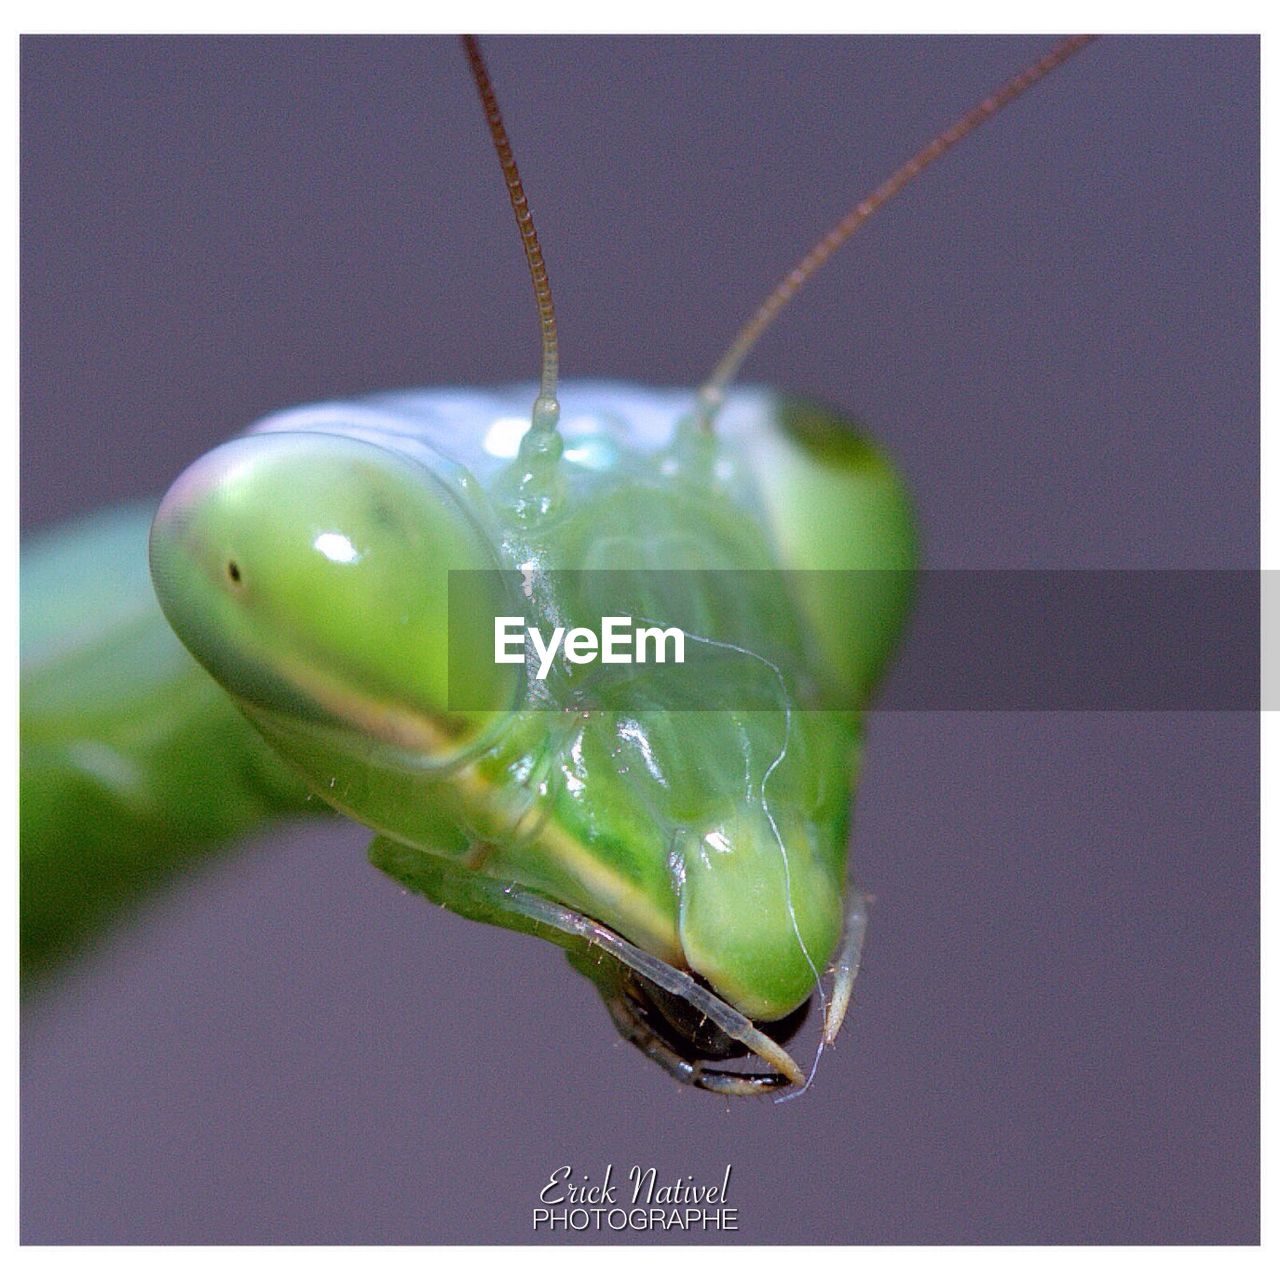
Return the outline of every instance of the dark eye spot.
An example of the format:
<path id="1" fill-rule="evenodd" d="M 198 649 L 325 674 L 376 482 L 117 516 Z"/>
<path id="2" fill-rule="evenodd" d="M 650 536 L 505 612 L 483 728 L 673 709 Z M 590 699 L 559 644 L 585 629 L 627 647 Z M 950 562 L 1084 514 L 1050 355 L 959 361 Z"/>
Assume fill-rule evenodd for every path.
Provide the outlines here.
<path id="1" fill-rule="evenodd" d="M 372 498 L 370 504 L 370 515 L 374 524 L 381 528 L 395 532 L 399 531 L 401 522 L 393 505 L 380 494 L 375 494 Z"/>
<path id="2" fill-rule="evenodd" d="M 241 582 L 241 572 L 236 560 L 230 560 L 227 564 L 227 574 L 232 582 L 237 583 Z"/>

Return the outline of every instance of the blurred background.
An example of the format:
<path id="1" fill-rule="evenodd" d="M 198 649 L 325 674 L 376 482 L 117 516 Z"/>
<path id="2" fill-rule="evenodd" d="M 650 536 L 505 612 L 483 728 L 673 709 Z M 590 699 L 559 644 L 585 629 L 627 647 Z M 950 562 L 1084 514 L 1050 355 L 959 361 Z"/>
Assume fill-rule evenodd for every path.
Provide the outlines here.
<path id="1" fill-rule="evenodd" d="M 338 819 L 286 827 L 209 862 L 25 1005 L 22 1032 L 22 1231 L 24 1242 L 533 1242 L 532 1210 L 553 1169 L 657 1164 L 663 1177 L 718 1181 L 730 1161 L 738 1242 L 1244 1242 L 1258 1239 L 1258 732 L 1252 713 L 882 712 L 873 716 L 855 820 L 854 869 L 875 901 L 867 959 L 845 1034 L 804 1100 L 732 1104 L 678 1087 L 616 1036 L 593 990 L 548 945 L 469 923 L 403 894 L 365 862 L 366 833 Z M 195 456 L 272 408 L 397 386 L 501 382 L 535 375 L 538 332 L 519 244 L 462 55 L 450 38 L 38 38 L 22 41 L 22 514 L 24 531 L 163 487 Z M 760 344 L 745 376 L 833 402 L 863 421 L 903 467 L 918 501 L 927 562 L 936 568 L 1255 568 L 1258 562 L 1258 42 L 1250 38 L 1110 38 L 1090 48 L 958 149 L 867 226 Z M 1046 37 L 887 39 L 492 38 L 485 46 L 540 229 L 557 298 L 565 373 L 691 386 L 708 371 L 746 314 L 817 235 L 923 142 L 1049 46 Z"/>

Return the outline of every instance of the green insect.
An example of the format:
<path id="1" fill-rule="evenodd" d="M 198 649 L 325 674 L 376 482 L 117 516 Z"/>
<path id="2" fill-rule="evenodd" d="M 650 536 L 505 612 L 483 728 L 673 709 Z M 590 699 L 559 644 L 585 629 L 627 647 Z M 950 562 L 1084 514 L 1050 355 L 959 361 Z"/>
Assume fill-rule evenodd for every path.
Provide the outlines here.
<path id="1" fill-rule="evenodd" d="M 618 1030 L 679 1080 L 725 1094 L 764 1093 L 808 1080 L 785 1046 L 816 992 L 823 1008 L 822 1044 L 833 1043 L 847 1009 L 866 927 L 866 902 L 847 876 L 848 814 L 861 751 L 861 717 L 908 613 L 916 548 L 910 504 L 894 469 L 871 444 L 826 410 L 760 389 L 728 390 L 741 362 L 771 318 L 859 225 L 922 169 L 1085 44 L 1067 39 L 902 166 L 815 247 L 762 305 L 698 394 L 558 380 L 558 347 L 548 277 L 486 69 L 474 40 L 465 45 L 528 256 L 544 339 L 541 385 L 482 392 L 444 390 L 392 393 L 280 412 L 197 461 L 175 482 L 158 510 L 124 509 L 56 534 L 23 553 L 22 908 L 24 968 L 33 973 L 75 946 L 124 902 L 208 847 L 319 797 L 373 829 L 372 862 L 408 887 L 462 915 L 553 940 L 597 987 Z M 483 622 L 524 613 L 549 632 L 619 614 L 662 630 L 679 624 L 695 661 L 677 669 L 492 663 L 482 641 L 465 644 L 455 623 L 465 607 Z M 734 1071 L 722 1063 L 749 1052 L 764 1068 Z"/>

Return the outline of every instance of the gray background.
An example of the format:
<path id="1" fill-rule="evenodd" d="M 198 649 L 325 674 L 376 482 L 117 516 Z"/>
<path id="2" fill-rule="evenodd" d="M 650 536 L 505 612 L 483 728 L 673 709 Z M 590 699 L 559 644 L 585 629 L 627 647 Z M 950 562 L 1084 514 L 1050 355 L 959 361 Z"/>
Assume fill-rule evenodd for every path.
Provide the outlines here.
<path id="1" fill-rule="evenodd" d="M 616 1037 L 593 991 L 546 945 L 462 921 L 402 894 L 363 862 L 364 834 L 344 823 L 302 825 L 239 849 L 151 906 L 23 1016 L 23 1238 L 29 1242 L 529 1241 L 538 1190 L 559 1163 L 590 1172 L 656 1162 L 664 1175 L 717 1179 L 730 1160 L 742 1242 L 1247 1241 L 1258 1239 L 1258 724 L 1249 713 L 881 713 L 873 721 L 853 841 L 859 880 L 877 895 L 868 960 L 846 1034 L 801 1102 L 731 1104 L 677 1087 Z M 264 411 L 299 401 L 401 385 L 512 380 L 534 373 L 537 335 L 518 244 L 461 56 L 450 40 L 54 39 L 23 41 L 23 521 L 28 527 L 163 486 L 184 464 Z M 861 415 L 902 464 L 918 497 L 930 565 L 945 567 L 1252 567 L 1258 557 L 1257 40 L 1112 38 L 1092 48 L 960 149 L 875 220 L 756 351 L 747 375 L 831 400 Z M 566 372 L 691 384 L 710 366 L 744 314 L 816 234 L 925 139 L 1047 46 L 1045 37 L 887 40 L 493 39 L 486 45 L 553 271 Z"/>

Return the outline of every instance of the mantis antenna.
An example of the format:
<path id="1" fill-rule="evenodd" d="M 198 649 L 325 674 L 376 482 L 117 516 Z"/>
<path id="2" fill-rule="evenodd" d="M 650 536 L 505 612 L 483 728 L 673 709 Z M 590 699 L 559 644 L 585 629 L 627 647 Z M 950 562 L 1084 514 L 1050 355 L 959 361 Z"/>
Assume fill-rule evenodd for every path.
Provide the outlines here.
<path id="1" fill-rule="evenodd" d="M 695 415 L 704 431 L 710 431 L 728 385 L 736 376 L 746 356 L 782 308 L 867 219 L 946 152 L 1097 37 L 1089 35 L 1075 35 L 1060 42 L 1045 55 L 977 105 L 908 160 L 825 234 L 778 284 L 742 329 L 699 391 Z"/>
<path id="2" fill-rule="evenodd" d="M 540 320 L 542 349 L 540 387 L 533 409 L 531 432 L 543 435 L 556 432 L 560 407 L 556 398 L 559 360 L 556 321 L 548 275 L 532 216 L 489 74 L 476 36 L 463 34 L 462 40 L 507 188 L 532 280 Z"/>

